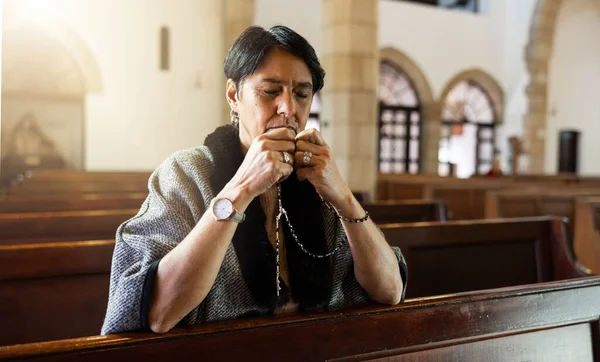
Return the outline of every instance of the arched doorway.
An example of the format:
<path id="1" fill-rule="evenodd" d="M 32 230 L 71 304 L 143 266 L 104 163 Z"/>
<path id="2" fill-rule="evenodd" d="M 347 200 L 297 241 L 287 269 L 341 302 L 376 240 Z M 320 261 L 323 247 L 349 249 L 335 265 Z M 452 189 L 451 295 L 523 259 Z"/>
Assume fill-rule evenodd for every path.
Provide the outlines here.
<path id="1" fill-rule="evenodd" d="M 81 74 L 72 57 L 59 42 L 36 31 L 27 29 L 5 33 L 3 39 L 2 66 L 2 134 L 4 167 L 29 169 L 34 168 L 72 168 L 79 169 L 83 167 L 84 84 Z"/>
<path id="2" fill-rule="evenodd" d="M 378 164 L 380 173 L 406 173 L 417 174 L 420 170 L 420 160 L 421 152 L 420 148 L 421 132 L 421 108 L 419 98 L 410 78 L 403 70 L 389 61 L 383 60 L 380 65 L 379 100 L 379 121 Z"/>
<path id="3" fill-rule="evenodd" d="M 23 17 L 20 11 L 21 4 L 16 2 L 5 4 L 2 52 L 2 116 L 1 133 L 3 169 L 9 174 L 39 168 L 60 168 L 85 169 L 85 94 L 102 91 L 101 76 L 97 65 L 85 42 L 76 33 L 54 21 L 31 21 Z"/>
<path id="4" fill-rule="evenodd" d="M 439 173 L 442 177 L 452 174 L 451 165 L 456 167 L 456 176 L 463 178 L 469 177 L 474 174 L 481 174 L 486 172 L 491 168 L 495 155 L 495 147 L 497 116 L 495 114 L 490 98 L 479 84 L 471 80 L 466 80 L 457 84 L 448 94 L 444 102 L 443 110 L 442 129 L 439 152 Z"/>
<path id="5" fill-rule="evenodd" d="M 460 73 L 451 80 L 445 88 L 440 98 L 442 103 L 441 119 L 442 123 L 438 154 L 438 174 L 442 176 L 454 175 L 462 178 L 466 178 L 476 174 L 486 173 L 491 167 L 496 155 L 496 133 L 498 125 L 502 124 L 503 114 L 504 94 L 498 82 L 488 74 L 478 69 L 474 69 Z"/>

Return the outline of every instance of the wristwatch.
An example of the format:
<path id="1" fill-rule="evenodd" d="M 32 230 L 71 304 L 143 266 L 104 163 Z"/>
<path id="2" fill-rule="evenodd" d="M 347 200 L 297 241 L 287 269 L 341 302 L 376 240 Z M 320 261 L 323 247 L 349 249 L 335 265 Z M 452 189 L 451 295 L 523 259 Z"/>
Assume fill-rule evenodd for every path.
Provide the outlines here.
<path id="1" fill-rule="evenodd" d="M 233 205 L 232 201 L 226 198 L 216 198 L 211 201 L 211 210 L 215 220 L 220 221 L 232 221 L 238 223 L 243 222 L 245 218 L 245 214 L 237 211 Z"/>

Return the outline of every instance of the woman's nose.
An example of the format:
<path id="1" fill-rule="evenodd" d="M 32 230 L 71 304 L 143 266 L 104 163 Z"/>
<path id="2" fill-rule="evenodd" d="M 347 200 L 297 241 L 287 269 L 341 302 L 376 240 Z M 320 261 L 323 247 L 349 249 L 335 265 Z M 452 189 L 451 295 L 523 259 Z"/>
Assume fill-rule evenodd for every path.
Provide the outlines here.
<path id="1" fill-rule="evenodd" d="M 296 106 L 295 101 L 291 93 L 292 92 L 283 92 L 280 97 L 278 107 L 278 114 L 282 115 L 286 117 L 291 117 L 295 114 L 296 110 Z"/>

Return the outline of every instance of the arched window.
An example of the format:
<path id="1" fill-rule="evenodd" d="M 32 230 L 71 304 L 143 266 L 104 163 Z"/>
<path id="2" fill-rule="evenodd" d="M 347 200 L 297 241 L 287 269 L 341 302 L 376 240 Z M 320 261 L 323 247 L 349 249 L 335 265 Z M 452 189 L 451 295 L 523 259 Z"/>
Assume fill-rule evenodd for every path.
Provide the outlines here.
<path id="1" fill-rule="evenodd" d="M 438 156 L 439 162 L 439 174 L 443 176 L 451 175 L 453 166 L 457 177 L 466 178 L 476 174 L 482 174 L 488 171 L 492 165 L 495 155 L 495 140 L 497 117 L 494 110 L 492 100 L 483 88 L 477 83 L 471 80 L 466 80 L 458 83 L 450 90 L 444 102 L 442 131 Z"/>
<path id="2" fill-rule="evenodd" d="M 417 93 L 408 75 L 393 64 L 384 60 L 380 66 L 379 97 L 379 148 L 378 152 L 379 158 L 379 171 L 383 173 L 408 173 L 415 174 L 419 172 L 420 168 L 421 107 Z"/>
<path id="3" fill-rule="evenodd" d="M 321 103 L 319 93 L 315 93 L 312 101 L 309 118 L 307 122 L 306 129 L 310 128 L 314 128 L 318 130 L 320 130 L 320 121 Z"/>

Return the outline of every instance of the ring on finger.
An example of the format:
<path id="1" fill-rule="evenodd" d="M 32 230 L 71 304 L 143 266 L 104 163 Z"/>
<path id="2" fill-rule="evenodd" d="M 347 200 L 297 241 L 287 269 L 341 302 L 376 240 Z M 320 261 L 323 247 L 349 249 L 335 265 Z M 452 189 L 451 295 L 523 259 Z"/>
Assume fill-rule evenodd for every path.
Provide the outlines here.
<path id="1" fill-rule="evenodd" d="M 290 155 L 286 152 L 285 151 L 281 153 L 283 153 L 283 162 L 287 164 L 290 164 L 291 160 L 291 159 Z"/>
<path id="2" fill-rule="evenodd" d="M 307 151 L 306 153 L 305 151 L 303 158 L 303 162 L 304 166 L 308 166 L 313 155 L 311 152 Z"/>

